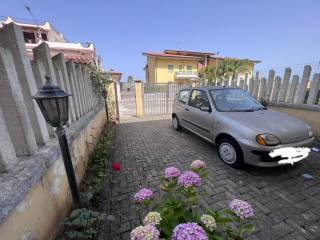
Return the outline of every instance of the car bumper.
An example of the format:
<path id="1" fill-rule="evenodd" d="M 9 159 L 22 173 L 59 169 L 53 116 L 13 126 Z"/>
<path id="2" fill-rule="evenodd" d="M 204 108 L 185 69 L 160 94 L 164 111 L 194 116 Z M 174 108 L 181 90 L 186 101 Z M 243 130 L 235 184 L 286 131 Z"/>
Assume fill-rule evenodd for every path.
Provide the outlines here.
<path id="1" fill-rule="evenodd" d="M 311 146 L 314 140 L 314 137 L 312 137 L 302 141 L 293 143 L 280 145 L 276 146 L 262 146 L 252 141 L 244 139 L 238 139 L 238 142 L 240 145 L 244 155 L 244 162 L 248 164 L 257 166 L 266 167 L 271 167 L 280 166 L 282 165 L 277 162 L 281 159 L 277 158 L 270 158 L 269 155 L 270 152 L 276 149 L 287 147 L 306 147 Z"/>

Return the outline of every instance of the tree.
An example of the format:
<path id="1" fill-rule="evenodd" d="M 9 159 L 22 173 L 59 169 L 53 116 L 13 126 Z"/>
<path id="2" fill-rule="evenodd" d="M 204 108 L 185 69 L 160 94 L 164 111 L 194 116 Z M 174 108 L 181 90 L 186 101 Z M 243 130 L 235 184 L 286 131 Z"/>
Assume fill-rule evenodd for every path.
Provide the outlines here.
<path id="1" fill-rule="evenodd" d="M 128 84 L 129 83 L 132 83 L 134 79 L 133 78 L 130 74 L 127 79 Z"/>
<path id="2" fill-rule="evenodd" d="M 233 81 L 234 81 L 237 74 L 242 73 L 248 71 L 248 60 L 239 60 L 227 59 L 228 62 L 229 60 L 228 67 L 228 71 L 229 77 L 231 77 Z"/>
<path id="3" fill-rule="evenodd" d="M 222 60 L 217 61 L 217 64 L 213 65 L 209 65 L 205 68 L 203 68 L 201 72 L 202 78 L 208 79 L 209 84 L 219 84 L 226 79 L 230 78 L 234 81 L 235 77 L 240 73 L 248 71 L 247 65 L 249 61 L 245 60 L 224 59 Z"/>

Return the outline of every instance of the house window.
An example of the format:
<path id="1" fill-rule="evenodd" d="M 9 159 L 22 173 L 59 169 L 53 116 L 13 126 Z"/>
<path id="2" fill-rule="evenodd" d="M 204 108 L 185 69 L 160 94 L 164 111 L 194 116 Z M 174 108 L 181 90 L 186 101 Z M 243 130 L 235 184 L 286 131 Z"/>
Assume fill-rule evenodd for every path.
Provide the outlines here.
<path id="1" fill-rule="evenodd" d="M 44 41 L 48 41 L 47 34 L 43 33 L 41 33 L 41 36 Z"/>
<path id="2" fill-rule="evenodd" d="M 181 65 L 179 65 L 179 71 L 183 71 L 183 66 Z"/>
<path id="3" fill-rule="evenodd" d="M 168 65 L 168 73 L 173 73 L 174 65 L 170 65 L 172 64 Z"/>
<path id="4" fill-rule="evenodd" d="M 36 43 L 35 34 L 32 32 L 23 32 L 24 39 L 25 43 Z"/>
<path id="5" fill-rule="evenodd" d="M 186 70 L 189 72 L 193 71 L 192 70 L 192 66 L 188 65 L 190 66 L 186 66 Z"/>

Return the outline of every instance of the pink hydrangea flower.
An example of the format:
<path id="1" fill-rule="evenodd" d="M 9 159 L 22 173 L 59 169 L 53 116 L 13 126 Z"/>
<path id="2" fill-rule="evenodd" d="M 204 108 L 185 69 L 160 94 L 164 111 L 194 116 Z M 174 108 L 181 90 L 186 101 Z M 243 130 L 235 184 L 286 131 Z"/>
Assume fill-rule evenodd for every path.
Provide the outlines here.
<path id="1" fill-rule="evenodd" d="M 180 176 L 181 174 L 180 170 L 174 167 L 169 167 L 165 169 L 165 178 L 169 180 L 171 180 L 175 178 Z"/>
<path id="2" fill-rule="evenodd" d="M 195 173 L 191 171 L 185 171 L 178 179 L 178 183 L 180 186 L 187 187 L 196 187 L 201 185 L 201 179 L 198 174 Z"/>
<path id="3" fill-rule="evenodd" d="M 191 164 L 191 168 L 194 169 L 196 169 L 207 168 L 206 163 L 200 160 L 194 160 Z"/>
<path id="4" fill-rule="evenodd" d="M 160 233 L 154 225 L 150 224 L 149 224 L 145 226 L 139 226 L 132 230 L 130 235 L 131 239 L 132 240 L 159 240 Z"/>
<path id="5" fill-rule="evenodd" d="M 230 203 L 229 206 L 230 210 L 232 210 L 236 215 L 242 219 L 245 219 L 250 218 L 254 216 L 253 208 L 252 207 L 248 202 L 237 199 L 233 199 Z"/>
<path id="6" fill-rule="evenodd" d="M 175 228 L 174 228 L 172 236 L 172 240 L 208 240 L 206 233 L 202 227 L 195 223 L 185 223 L 177 225 Z"/>
<path id="7" fill-rule="evenodd" d="M 136 194 L 135 192 L 134 199 L 134 200 L 140 203 L 144 202 L 145 200 L 149 200 L 151 199 L 153 195 L 153 191 L 150 189 L 145 188 L 141 188 Z"/>

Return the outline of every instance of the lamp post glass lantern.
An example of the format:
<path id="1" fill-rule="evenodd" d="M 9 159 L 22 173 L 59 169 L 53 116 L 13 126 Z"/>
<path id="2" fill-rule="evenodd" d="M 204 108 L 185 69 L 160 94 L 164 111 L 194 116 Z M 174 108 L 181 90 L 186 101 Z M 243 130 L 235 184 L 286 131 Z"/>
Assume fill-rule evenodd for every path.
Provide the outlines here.
<path id="1" fill-rule="evenodd" d="M 68 97 L 72 95 L 65 92 L 56 85 L 51 82 L 49 77 L 46 76 L 46 82 L 44 86 L 40 89 L 36 95 L 31 98 L 35 99 L 45 119 L 49 125 L 56 128 L 55 132 L 56 132 L 58 139 L 64 163 L 71 192 L 74 202 L 78 206 L 80 206 L 80 199 L 75 176 L 72 162 L 68 142 L 66 136 L 64 127 L 67 123 L 69 119 L 68 102 Z"/>

